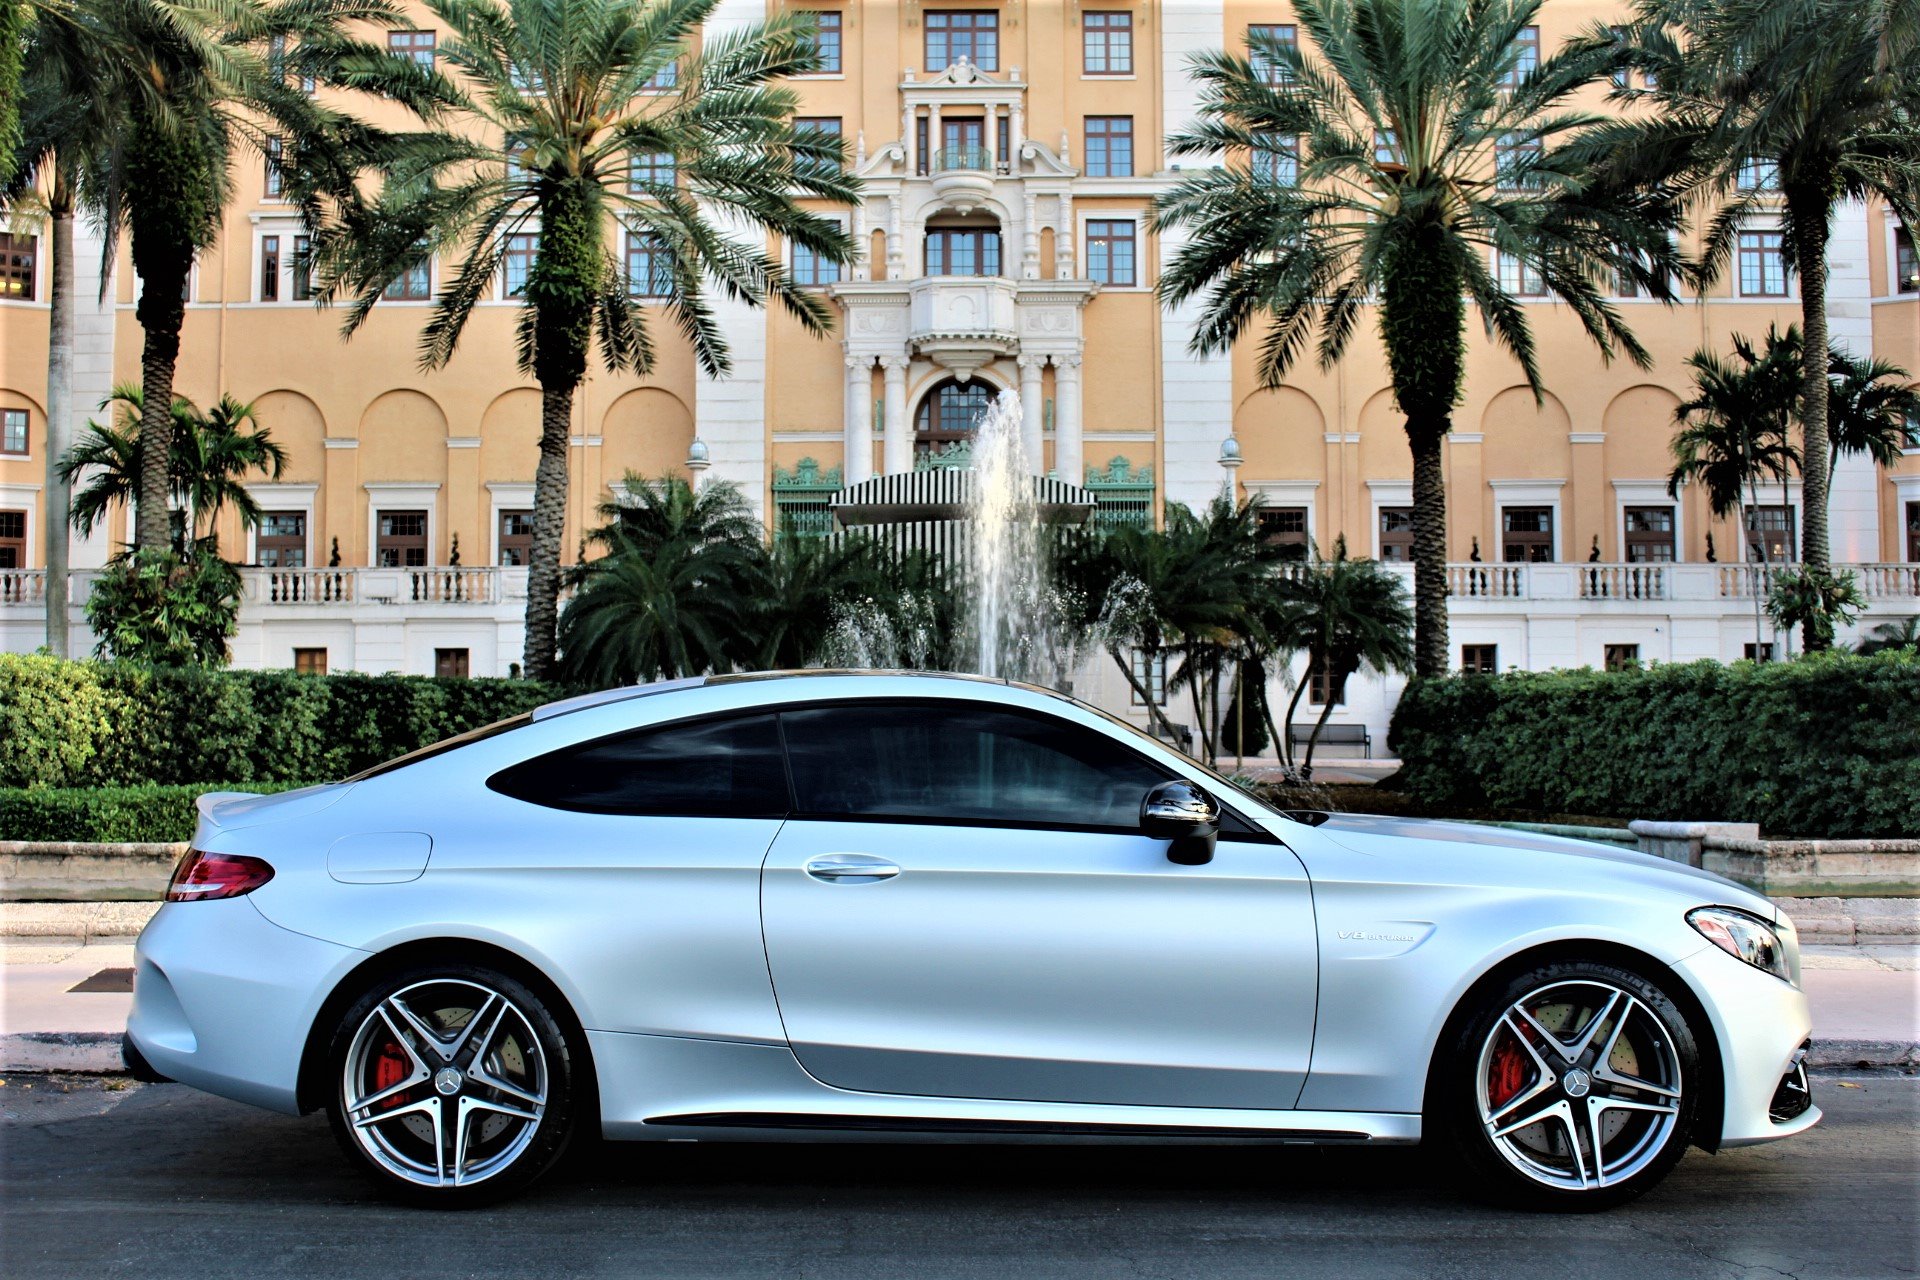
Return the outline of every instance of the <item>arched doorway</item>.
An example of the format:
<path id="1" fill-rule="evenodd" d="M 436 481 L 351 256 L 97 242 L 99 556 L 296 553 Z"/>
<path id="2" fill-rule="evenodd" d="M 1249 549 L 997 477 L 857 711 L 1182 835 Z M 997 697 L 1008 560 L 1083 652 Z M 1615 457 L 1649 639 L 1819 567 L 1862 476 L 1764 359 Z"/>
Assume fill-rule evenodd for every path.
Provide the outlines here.
<path id="1" fill-rule="evenodd" d="M 971 438 L 980 420 L 991 406 L 997 389 L 978 377 L 966 383 L 950 378 L 936 385 L 921 399 L 915 418 L 915 456 L 934 453 Z"/>

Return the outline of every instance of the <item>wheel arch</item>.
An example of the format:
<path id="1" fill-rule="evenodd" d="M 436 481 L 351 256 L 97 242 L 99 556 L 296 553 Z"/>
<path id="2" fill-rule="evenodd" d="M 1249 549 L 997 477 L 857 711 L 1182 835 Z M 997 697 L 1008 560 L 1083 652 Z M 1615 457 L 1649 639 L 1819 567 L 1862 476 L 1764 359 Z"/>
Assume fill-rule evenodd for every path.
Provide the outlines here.
<path id="1" fill-rule="evenodd" d="M 1430 1113 L 1441 1073 L 1449 1064 L 1443 1055 L 1487 991 L 1526 970 L 1546 963 L 1584 961 L 1618 966 L 1657 984 L 1680 1008 L 1699 1047 L 1702 1073 L 1700 1115 L 1706 1120 L 1691 1137 L 1694 1144 L 1710 1152 L 1718 1150 L 1725 1123 L 1724 1062 L 1719 1037 L 1698 992 L 1681 972 L 1650 954 L 1622 943 L 1587 939 L 1563 939 L 1536 945 L 1497 960 L 1473 979 L 1451 1009 L 1430 1049 L 1423 1096 L 1423 1113 Z"/>
<path id="2" fill-rule="evenodd" d="M 577 1049 L 582 1083 L 576 1105 L 581 1109 L 584 1133 L 597 1133 L 599 1121 L 599 1088 L 591 1045 L 574 1004 L 554 981 L 526 957 L 496 943 L 461 937 L 433 937 L 403 942 L 371 955 L 340 977 L 323 1001 L 311 1025 L 301 1054 L 295 1097 L 301 1115 L 325 1105 L 328 1049 L 338 1020 L 367 987 L 382 977 L 415 965 L 452 962 L 486 965 L 520 981 L 546 1001 Z"/>

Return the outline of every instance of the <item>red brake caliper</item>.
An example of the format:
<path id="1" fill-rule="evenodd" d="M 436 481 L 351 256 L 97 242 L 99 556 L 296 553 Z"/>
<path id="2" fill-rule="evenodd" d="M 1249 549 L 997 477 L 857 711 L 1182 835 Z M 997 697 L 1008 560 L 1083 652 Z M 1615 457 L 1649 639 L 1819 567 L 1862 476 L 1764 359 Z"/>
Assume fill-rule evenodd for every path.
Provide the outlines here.
<path id="1" fill-rule="evenodd" d="M 1525 1057 L 1510 1033 L 1496 1048 L 1490 1065 L 1487 1084 L 1489 1102 L 1492 1107 L 1497 1108 L 1516 1096 L 1525 1085 Z"/>
<path id="2" fill-rule="evenodd" d="M 409 1074 L 409 1064 L 400 1045 L 390 1041 L 382 1050 L 375 1063 L 374 1074 L 375 1092 L 383 1091 L 399 1084 Z M 379 1105 L 381 1109 L 391 1109 L 403 1102 L 403 1095 L 397 1094 L 382 1101 Z"/>

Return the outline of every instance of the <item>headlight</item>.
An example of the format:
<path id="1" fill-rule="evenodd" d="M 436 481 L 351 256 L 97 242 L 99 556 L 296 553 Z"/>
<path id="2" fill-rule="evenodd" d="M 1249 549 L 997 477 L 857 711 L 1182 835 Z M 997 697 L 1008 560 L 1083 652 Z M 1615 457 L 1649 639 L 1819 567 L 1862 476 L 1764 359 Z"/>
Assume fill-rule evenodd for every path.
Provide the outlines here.
<path id="1" fill-rule="evenodd" d="M 1791 983 L 1786 951 L 1774 927 L 1758 917 L 1733 908 L 1711 906 L 1694 909 L 1686 917 L 1691 926 L 1710 941 L 1737 959 Z"/>

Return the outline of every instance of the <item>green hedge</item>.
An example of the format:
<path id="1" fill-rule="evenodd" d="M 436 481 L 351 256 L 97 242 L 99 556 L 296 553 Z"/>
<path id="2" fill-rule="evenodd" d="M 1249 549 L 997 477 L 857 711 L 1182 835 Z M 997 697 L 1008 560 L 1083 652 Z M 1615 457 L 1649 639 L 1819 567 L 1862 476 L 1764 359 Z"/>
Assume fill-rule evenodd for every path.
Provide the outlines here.
<path id="1" fill-rule="evenodd" d="M 1703 662 L 1610 672 L 1589 670 L 1464 676 L 1413 682 L 1398 704 L 1388 743 L 1405 765 L 1400 781 L 1423 804 L 1602 814 L 1621 818 L 1758 822 L 1769 835 L 1840 838 L 1920 835 L 1920 655 L 1901 650 L 1867 657 L 1837 653 L 1773 664 Z"/>
<path id="2" fill-rule="evenodd" d="M 123 787 L 0 789 L 0 840 L 104 842 L 170 842 L 190 839 L 196 822 L 195 799 L 205 792 L 242 789 L 265 793 L 289 790 L 304 783 L 258 782 L 245 784 L 212 783 Z"/>
<path id="3" fill-rule="evenodd" d="M 0 787 L 71 787 L 191 783 L 214 777 L 255 789 L 258 783 L 338 778 L 435 741 L 530 709 L 569 691 L 532 681 L 353 675 L 306 676 L 284 671 L 209 670 L 61 660 L 41 655 L 0 655 Z"/>

